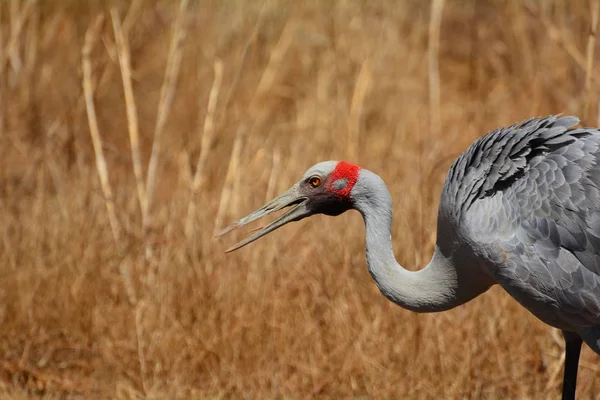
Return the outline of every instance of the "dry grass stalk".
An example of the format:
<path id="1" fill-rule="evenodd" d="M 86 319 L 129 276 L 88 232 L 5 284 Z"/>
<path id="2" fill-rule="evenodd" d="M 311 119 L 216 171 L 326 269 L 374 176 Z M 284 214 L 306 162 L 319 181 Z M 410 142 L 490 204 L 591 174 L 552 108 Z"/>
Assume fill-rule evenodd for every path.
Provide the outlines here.
<path id="1" fill-rule="evenodd" d="M 145 214 L 147 218 L 145 222 L 144 230 L 146 234 L 149 232 L 150 212 L 155 181 L 155 177 L 161 150 L 160 139 L 170 111 L 172 100 L 174 95 L 182 57 L 182 47 L 186 32 L 185 28 L 187 15 L 188 0 L 181 0 L 179 8 L 179 14 L 173 28 L 173 35 L 163 82 L 161 89 L 160 98 L 157 111 L 157 117 L 153 140 L 153 144 L 147 172 L 146 187 L 147 200 Z"/>
<path id="2" fill-rule="evenodd" d="M 213 83 L 210 92 L 204 124 L 203 130 L 201 133 L 201 147 L 199 156 L 191 186 L 191 191 L 186 220 L 185 231 L 188 238 L 192 237 L 195 224 L 196 198 L 199 190 L 202 184 L 205 163 L 211 147 L 215 131 L 214 117 L 217 103 L 222 81 L 223 73 L 223 64 L 221 60 L 217 59 L 214 64 L 214 74 Z"/>
<path id="3" fill-rule="evenodd" d="M 369 64 L 369 60 L 365 60 L 362 64 L 356 82 L 351 104 L 350 110 L 348 132 L 349 136 L 348 145 L 349 150 L 348 155 L 349 159 L 357 163 L 359 162 L 360 128 L 363 105 L 371 84 L 371 69 Z"/>
<path id="4" fill-rule="evenodd" d="M 227 109 L 234 97 L 234 95 L 240 87 L 240 84 L 249 51 L 252 45 L 256 40 L 261 27 L 263 24 L 265 16 L 266 5 L 266 1 L 262 3 L 260 13 L 252 31 L 244 45 L 238 64 L 239 65 L 235 74 L 233 81 L 228 90 L 223 102 L 223 107 Z"/>
<path id="5" fill-rule="evenodd" d="M 23 37 L 22 32 L 27 20 L 35 10 L 36 0 L 28 0 L 24 2 L 17 0 L 11 0 L 10 5 L 10 18 L 11 22 L 10 27 L 10 35 L 7 47 L 6 57 L 7 56 L 14 73 L 12 83 L 16 83 L 16 79 L 20 76 L 21 70 L 23 66 L 23 62 L 20 51 L 22 45 L 21 41 Z M 4 63 L 4 59 L 0 59 L 0 62 Z M 18 6 L 22 3 L 22 7 Z"/>
<path id="6" fill-rule="evenodd" d="M 281 34 L 277 43 L 271 52 L 268 63 L 259 82 L 253 99 L 250 106 L 251 115 L 255 112 L 258 105 L 257 101 L 265 94 L 267 93 L 274 84 L 278 69 L 282 62 L 294 38 L 296 31 L 296 24 L 294 21 L 288 20 Z"/>
<path id="7" fill-rule="evenodd" d="M 517 40 L 517 44 L 520 49 L 519 59 L 520 57 L 523 61 L 523 65 L 528 81 L 532 80 L 535 76 L 534 65 L 532 58 L 532 50 L 530 40 L 528 36 L 526 15 L 523 11 L 523 6 L 517 1 L 512 1 L 510 5 L 511 9 L 512 18 L 514 21 L 514 26 L 515 36 Z"/>
<path id="8" fill-rule="evenodd" d="M 38 40 L 38 26 L 40 13 L 38 8 L 32 5 L 27 12 L 27 17 L 22 19 L 27 23 L 26 27 L 24 22 L 21 29 L 22 33 L 23 50 L 22 59 L 22 77 L 31 83 L 25 86 L 22 98 L 23 106 L 28 107 L 35 103 L 34 97 L 37 89 L 42 82 L 39 82 L 34 75 L 37 68 Z M 35 4 L 35 0 L 30 0 L 29 3 Z M 50 162 L 52 162 L 50 157 Z"/>
<path id="9" fill-rule="evenodd" d="M 439 46 L 442 16 L 445 0 L 432 0 L 431 5 L 431 11 L 429 24 L 428 49 L 428 67 L 429 89 L 430 125 L 432 134 L 439 134 L 441 128 L 440 95 L 439 60 Z"/>
<path id="10" fill-rule="evenodd" d="M 133 0 L 126 14 L 121 27 L 124 37 L 127 37 L 129 32 L 135 21 L 136 17 L 142 14 L 142 10 L 141 6 L 142 6 L 144 0 Z"/>
<path id="11" fill-rule="evenodd" d="M 590 6 L 592 10 L 591 15 L 592 17 L 589 35 L 587 44 L 586 59 L 586 65 L 585 94 L 583 116 L 584 121 L 588 121 L 591 96 L 591 87 L 593 71 L 594 57 L 596 39 L 600 9 L 600 0 L 592 0 Z"/>
<path id="12" fill-rule="evenodd" d="M 144 336 L 142 324 L 143 324 L 142 319 L 146 306 L 144 301 L 140 301 L 135 308 L 135 316 L 134 314 L 137 349 L 138 360 L 139 366 L 139 373 L 142 389 L 143 394 L 147 395 L 148 385 L 146 382 L 147 371 L 146 364 L 146 360 L 144 348 Z"/>
<path id="13" fill-rule="evenodd" d="M 551 371 L 550 378 L 547 383 L 546 388 L 546 392 L 557 388 L 561 386 L 562 380 L 562 374 L 565 361 L 565 353 L 562 353 L 558 360 L 553 364 Z"/>
<path id="14" fill-rule="evenodd" d="M 17 76 L 19 74 L 21 67 L 21 60 L 19 52 L 19 47 L 20 34 L 23 24 L 24 24 L 25 12 L 20 12 L 19 7 L 19 0 L 12 0 L 10 3 L 10 18 L 11 22 L 10 27 L 10 35 L 7 54 L 9 58 L 12 69 Z"/>
<path id="15" fill-rule="evenodd" d="M 428 85 L 429 107 L 429 124 L 430 134 L 437 135 L 441 133 L 440 84 L 439 59 L 440 35 L 443 12 L 445 0 L 432 0 L 431 5 L 430 16 L 428 28 L 428 45 L 427 49 L 428 65 Z M 423 203 L 424 195 L 422 190 L 419 191 L 419 200 L 417 203 L 419 217 L 418 220 L 418 230 L 422 235 L 423 225 Z M 421 171 L 424 141 L 420 140 L 418 143 L 418 167 Z M 416 253 L 416 262 L 421 265 L 421 253 Z M 418 185 L 421 189 L 424 186 Z M 444 369 L 443 363 L 441 368 Z"/>
<path id="16" fill-rule="evenodd" d="M 265 203 L 271 200 L 275 195 L 276 185 L 278 173 L 280 166 L 280 153 L 277 148 L 273 149 L 273 154 L 271 171 L 269 177 L 267 189 L 265 199 Z"/>
<path id="17" fill-rule="evenodd" d="M 111 12 L 112 23 L 117 46 L 117 50 L 122 79 L 127 114 L 128 128 L 131 150 L 133 169 L 136 182 L 137 193 L 142 217 L 142 225 L 145 226 L 147 218 L 147 200 L 141 156 L 139 134 L 139 128 L 136 103 L 132 85 L 132 79 L 130 53 L 125 29 L 121 25 L 117 9 L 113 8 Z"/>
<path id="18" fill-rule="evenodd" d="M 587 67 L 588 61 L 586 57 L 582 54 L 569 36 L 567 32 L 558 28 L 548 17 L 545 13 L 539 13 L 537 9 L 532 8 L 531 3 L 525 2 L 524 6 L 530 12 L 537 17 L 539 17 L 548 32 L 548 37 L 559 44 L 583 71 L 588 71 Z M 592 69 L 590 72 L 590 79 L 596 84 L 600 83 L 600 78 Z"/>
<path id="19" fill-rule="evenodd" d="M 96 41 L 104 19 L 103 15 L 100 15 L 86 33 L 84 45 L 82 52 L 83 86 L 90 133 L 95 154 L 97 171 L 100 179 L 109 220 L 114 240 L 118 247 L 120 244 L 120 226 L 116 214 L 112 191 L 108 175 L 108 170 L 102 146 L 102 142 L 98 125 L 94 102 L 94 92 L 92 78 L 92 67 L 90 59 L 91 52 Z"/>
<path id="20" fill-rule="evenodd" d="M 4 108 L 5 86 L 4 79 L 0 79 L 0 136 L 3 136 L 4 132 L 5 120 Z M 7 51 L 7 49 L 4 44 L 4 30 L 0 28 L 0 77 L 5 77 L 5 62 Z M 0 4 L 0 21 L 3 21 L 3 8 Z"/>
<path id="21" fill-rule="evenodd" d="M 242 141 L 246 130 L 245 124 L 243 124 L 238 127 L 229 159 L 229 163 L 223 186 L 219 200 L 219 204 L 215 218 L 213 233 L 215 236 L 221 228 L 224 215 L 224 211 L 228 209 L 234 191 L 235 183 L 235 179 L 239 171 L 241 148 Z"/>
<path id="22" fill-rule="evenodd" d="M 260 106 L 260 101 L 270 90 L 274 84 L 276 79 L 277 73 L 286 54 L 295 36 L 297 27 L 294 21 L 288 20 L 281 34 L 277 43 L 271 52 L 268 63 L 264 70 L 256 90 L 248 108 L 248 114 L 253 120 L 253 128 L 260 127 L 269 116 L 269 108 Z"/>
<path id="23" fill-rule="evenodd" d="M 572 57 L 579 67 L 584 70 L 586 69 L 586 58 L 579 50 L 569 37 L 567 37 L 566 33 L 562 32 L 547 18 L 543 17 L 541 20 L 547 28 L 550 39 L 551 39 L 557 42 L 564 48 L 568 55 Z M 593 79 L 597 81 L 597 77 L 593 76 Z"/>

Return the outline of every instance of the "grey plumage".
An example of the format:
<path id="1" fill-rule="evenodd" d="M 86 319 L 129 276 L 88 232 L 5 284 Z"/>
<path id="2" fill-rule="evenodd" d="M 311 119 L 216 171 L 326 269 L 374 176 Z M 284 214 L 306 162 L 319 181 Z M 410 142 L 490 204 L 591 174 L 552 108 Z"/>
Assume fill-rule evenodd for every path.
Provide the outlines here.
<path id="1" fill-rule="evenodd" d="M 489 261 L 488 273 L 514 297 L 543 321 L 558 328 L 576 332 L 600 323 L 600 151 L 600 132 L 596 129 L 567 129 L 579 122 L 575 117 L 551 117 L 532 119 L 505 129 L 499 129 L 478 140 L 455 163 L 451 169 L 445 186 L 442 206 L 453 219 L 458 232 L 469 236 L 478 251 Z"/>

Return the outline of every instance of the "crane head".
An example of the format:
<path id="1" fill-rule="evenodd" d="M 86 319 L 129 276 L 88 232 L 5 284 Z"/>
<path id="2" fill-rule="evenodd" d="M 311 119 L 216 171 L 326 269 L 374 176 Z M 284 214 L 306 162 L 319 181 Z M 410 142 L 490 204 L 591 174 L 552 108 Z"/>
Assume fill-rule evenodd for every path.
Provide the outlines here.
<path id="1" fill-rule="evenodd" d="M 338 215 L 352 208 L 351 191 L 358 179 L 360 167 L 345 161 L 327 161 L 316 164 L 306 171 L 300 180 L 284 193 L 221 231 L 215 236 L 221 236 L 235 229 L 239 228 L 267 215 L 285 208 L 291 207 L 289 211 L 227 250 L 229 252 L 236 250 L 250 243 L 292 221 L 297 221 L 314 214 L 324 214 L 334 216 Z"/>

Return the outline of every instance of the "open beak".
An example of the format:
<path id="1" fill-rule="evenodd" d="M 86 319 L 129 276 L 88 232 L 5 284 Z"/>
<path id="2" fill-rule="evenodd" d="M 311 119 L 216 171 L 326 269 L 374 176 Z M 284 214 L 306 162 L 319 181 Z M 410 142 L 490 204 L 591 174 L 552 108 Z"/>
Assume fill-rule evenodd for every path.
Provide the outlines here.
<path id="1" fill-rule="evenodd" d="M 299 195 L 297 186 L 294 186 L 287 191 L 263 206 L 219 232 L 215 237 L 221 236 L 235 229 L 239 228 L 267 215 L 287 207 L 293 206 L 291 209 L 269 224 L 261 228 L 253 234 L 225 251 L 227 253 L 236 250 L 252 242 L 269 233 L 290 222 L 297 221 L 311 215 L 312 213 L 307 206 L 308 199 L 306 197 Z"/>

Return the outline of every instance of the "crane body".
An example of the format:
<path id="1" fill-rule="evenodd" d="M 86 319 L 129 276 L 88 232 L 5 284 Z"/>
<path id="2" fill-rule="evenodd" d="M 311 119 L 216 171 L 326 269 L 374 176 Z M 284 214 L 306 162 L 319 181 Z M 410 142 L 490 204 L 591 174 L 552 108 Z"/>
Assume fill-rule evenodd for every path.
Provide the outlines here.
<path id="1" fill-rule="evenodd" d="M 571 128 L 580 122 L 576 117 L 549 117 L 535 118 L 496 130 L 475 141 L 451 166 L 443 188 L 439 207 L 436 245 L 430 263 L 419 271 L 407 271 L 396 261 L 392 247 L 392 200 L 386 185 L 377 174 L 347 162 L 327 161 L 312 166 L 293 187 L 272 201 L 224 230 L 222 234 L 283 208 L 292 207 L 287 213 L 230 249 L 235 250 L 288 223 L 319 213 L 336 216 L 350 209 L 359 210 L 365 222 L 367 263 L 369 271 L 383 295 L 396 304 L 416 312 L 435 312 L 447 310 L 465 303 L 498 284 L 542 322 L 562 330 L 566 345 L 562 399 L 574 399 L 580 350 L 583 342 L 600 355 L 600 130 L 592 128 Z"/>

